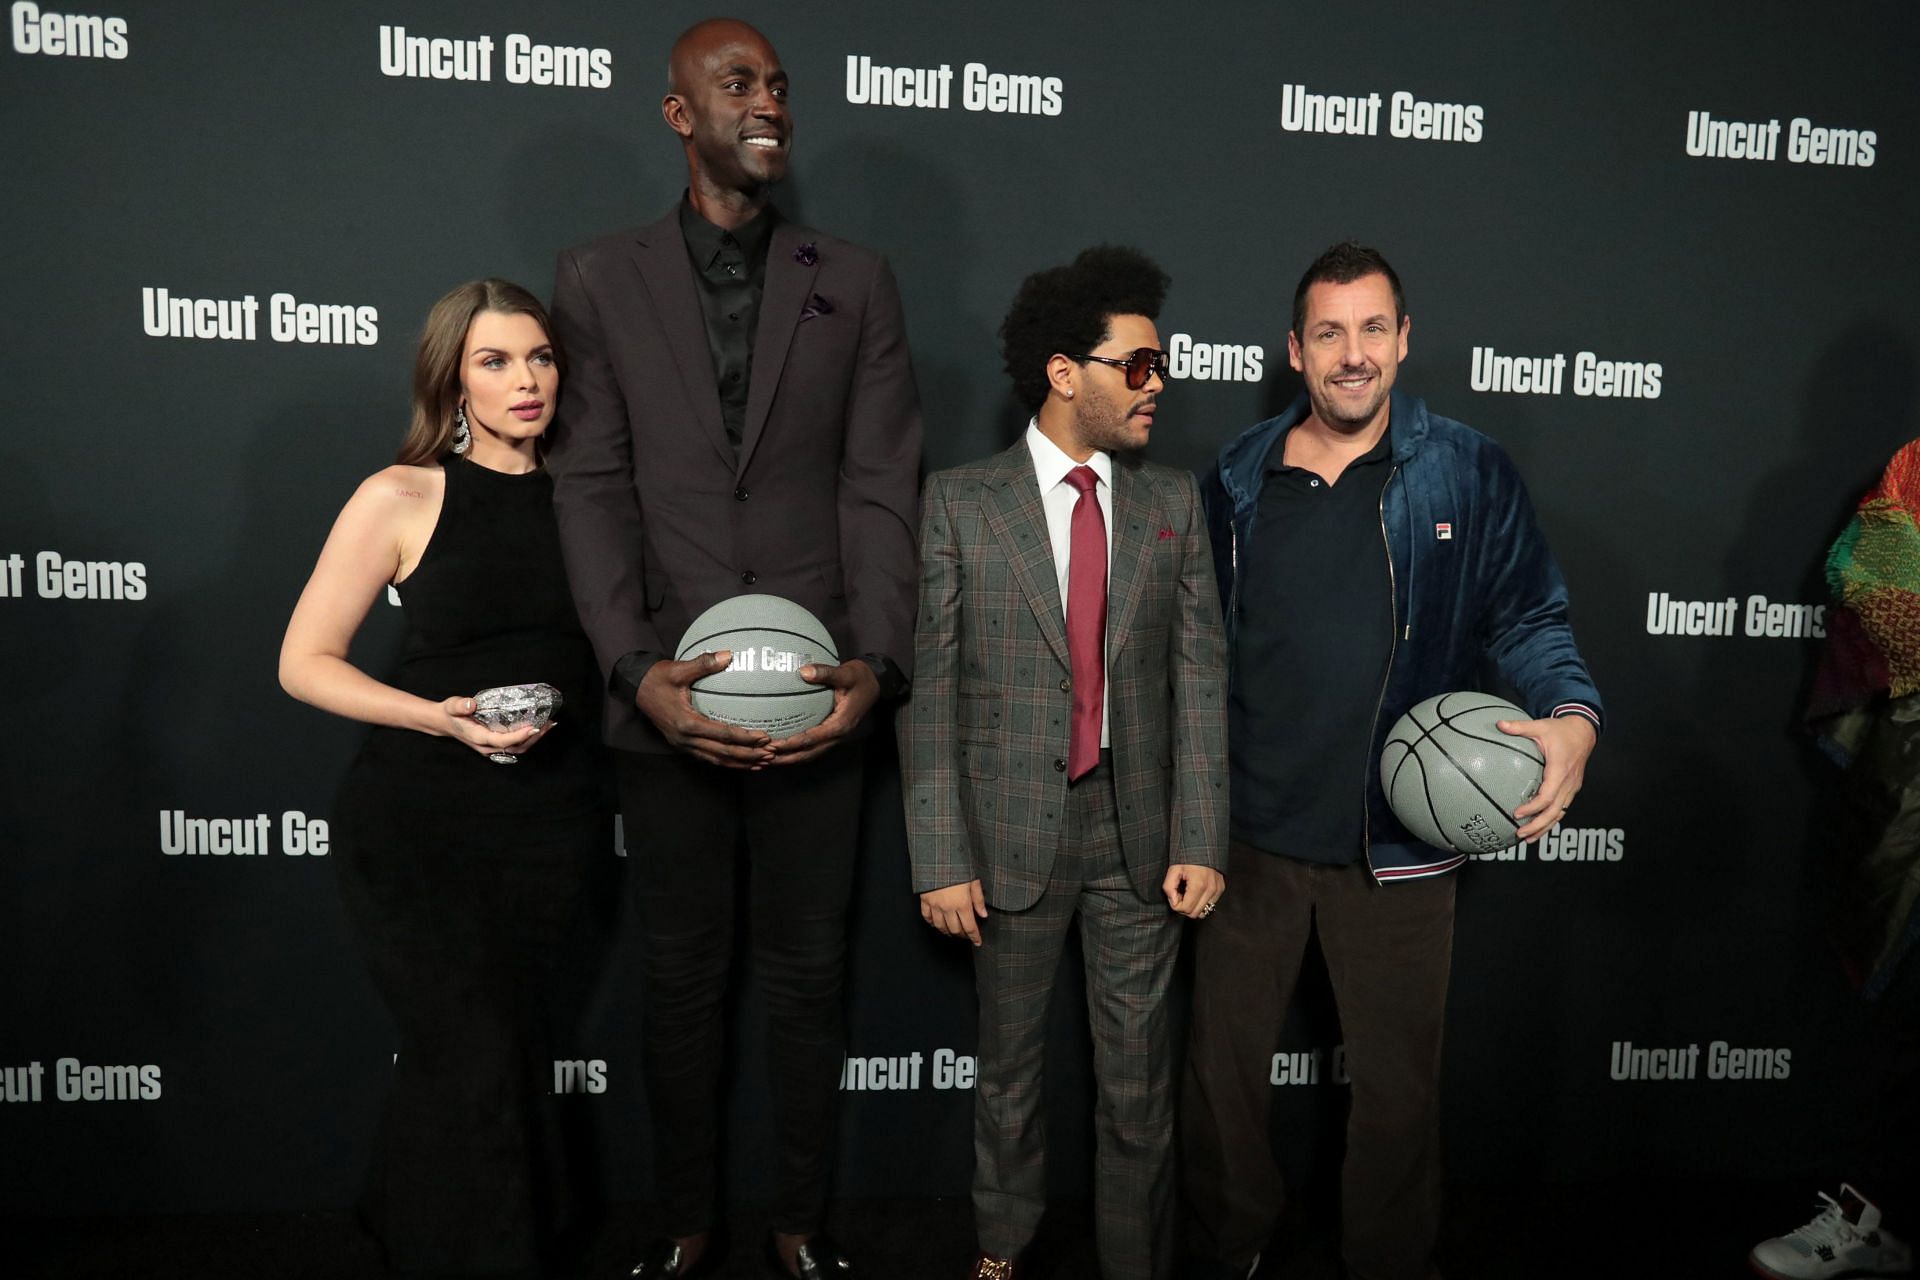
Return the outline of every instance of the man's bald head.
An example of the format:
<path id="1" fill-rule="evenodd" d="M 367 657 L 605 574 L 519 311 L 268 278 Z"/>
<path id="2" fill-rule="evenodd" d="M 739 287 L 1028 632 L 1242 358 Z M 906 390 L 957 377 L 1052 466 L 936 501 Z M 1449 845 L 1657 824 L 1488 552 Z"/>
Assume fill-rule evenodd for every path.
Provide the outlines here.
<path id="1" fill-rule="evenodd" d="M 684 94 L 701 76 L 710 60 L 732 46 L 740 44 L 756 44 L 772 55 L 771 45 L 757 29 L 742 20 L 727 18 L 714 18 L 695 23 L 677 38 L 670 52 L 667 93 L 677 95 Z"/>
<path id="2" fill-rule="evenodd" d="M 675 41 L 670 57 L 669 86 L 661 107 L 664 121 L 681 137 L 689 168 L 689 190 L 696 209 L 716 224 L 735 225 L 728 220 L 750 215 L 766 204 L 770 186 L 785 176 L 793 128 L 787 104 L 789 79 L 769 41 L 751 25 L 734 19 L 710 19 L 692 26 Z"/>

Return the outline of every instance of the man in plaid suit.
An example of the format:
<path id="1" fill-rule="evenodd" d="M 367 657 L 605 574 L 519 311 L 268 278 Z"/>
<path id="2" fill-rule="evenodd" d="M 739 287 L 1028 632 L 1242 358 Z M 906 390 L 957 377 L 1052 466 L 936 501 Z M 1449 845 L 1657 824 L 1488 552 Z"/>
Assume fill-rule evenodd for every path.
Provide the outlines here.
<path id="1" fill-rule="evenodd" d="M 974 1277 L 1011 1279 L 1045 1209 L 1044 1122 L 1039 1110 L 1048 1004 L 1069 926 L 1080 917 L 1097 1078 L 1096 1236 L 1104 1276 L 1140 1280 L 1166 1273 L 1173 1109 L 1166 1001 L 1183 917 L 1203 917 L 1223 891 L 1227 809 L 1224 639 L 1203 512 L 1190 474 L 1141 460 L 1167 370 L 1154 323 L 1169 280 L 1155 264 L 1133 249 L 1102 247 L 1024 281 L 1001 330 L 1007 370 L 1034 417 L 1022 439 L 995 458 L 932 475 L 924 492 L 914 692 L 899 721 L 910 851 L 924 919 L 941 932 L 973 942 L 980 1015 L 974 1194 L 980 1250 Z"/>

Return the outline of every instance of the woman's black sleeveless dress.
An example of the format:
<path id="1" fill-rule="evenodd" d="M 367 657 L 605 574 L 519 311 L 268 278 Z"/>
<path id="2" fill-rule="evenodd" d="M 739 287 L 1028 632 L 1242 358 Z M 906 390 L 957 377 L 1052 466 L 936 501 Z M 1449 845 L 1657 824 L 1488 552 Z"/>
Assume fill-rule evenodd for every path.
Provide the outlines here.
<path id="1" fill-rule="evenodd" d="M 345 900 L 377 986 L 398 1024 L 398 1057 L 362 1211 L 397 1274 L 537 1275 L 541 1227 L 549 1220 L 553 1135 L 540 1119 L 553 1070 L 541 996 L 547 966 L 577 918 L 590 869 L 611 854 L 611 822 L 598 739 L 599 682 L 593 656 L 569 597 L 546 472 L 510 476 L 449 456 L 442 510 L 425 554 L 400 587 L 408 639 L 393 685 L 434 701 L 499 685 L 545 681 L 564 693 L 556 728 L 512 765 L 497 764 L 456 739 L 376 726 L 348 773 L 336 804 L 335 858 Z"/>

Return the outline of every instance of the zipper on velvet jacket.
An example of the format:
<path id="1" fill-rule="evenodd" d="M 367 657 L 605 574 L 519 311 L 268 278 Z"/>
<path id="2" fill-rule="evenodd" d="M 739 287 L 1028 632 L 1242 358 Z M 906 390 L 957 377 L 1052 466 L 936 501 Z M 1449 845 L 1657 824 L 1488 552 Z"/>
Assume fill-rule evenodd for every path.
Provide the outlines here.
<path id="1" fill-rule="evenodd" d="M 1388 687 L 1400 632 L 1400 625 L 1397 609 L 1397 580 L 1384 515 L 1385 495 L 1398 471 L 1397 463 L 1391 469 L 1381 489 L 1378 506 L 1379 524 L 1389 575 L 1389 599 L 1391 627 L 1389 653 L 1370 726 L 1368 757 L 1363 766 L 1362 804 L 1363 808 L 1363 857 L 1370 875 L 1379 884 L 1379 876 L 1370 860 L 1370 790 L 1368 785 L 1374 765 L 1371 759 L 1372 744 L 1377 736 L 1378 721 Z"/>
<path id="2" fill-rule="evenodd" d="M 1229 516 L 1230 546 L 1230 592 L 1227 607 L 1227 616 L 1233 625 L 1233 629 L 1237 634 L 1237 604 L 1240 584 L 1238 570 L 1238 523 L 1237 518 Z"/>

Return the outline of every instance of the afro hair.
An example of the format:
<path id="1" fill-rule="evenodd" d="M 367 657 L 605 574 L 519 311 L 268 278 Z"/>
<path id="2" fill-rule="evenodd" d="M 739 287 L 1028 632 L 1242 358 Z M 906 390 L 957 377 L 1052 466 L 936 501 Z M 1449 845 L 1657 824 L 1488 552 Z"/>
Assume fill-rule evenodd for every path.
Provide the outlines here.
<path id="1" fill-rule="evenodd" d="M 1111 316 L 1120 315 L 1158 316 L 1171 278 L 1145 254 L 1131 247 L 1104 245 L 1084 250 L 1068 265 L 1035 272 L 1023 281 L 1000 328 L 1003 359 L 1018 398 L 1030 411 L 1037 411 L 1048 394 L 1047 363 L 1053 355 L 1084 356 L 1107 338 Z"/>

